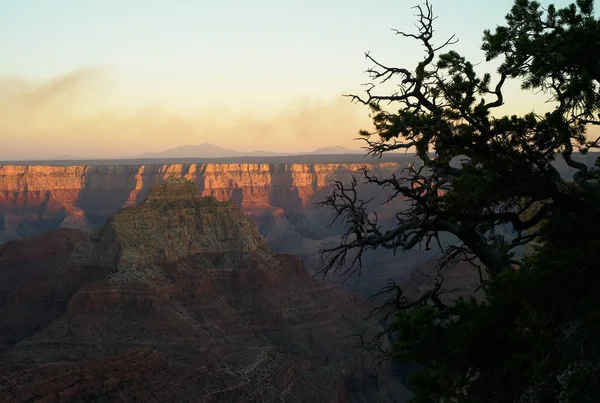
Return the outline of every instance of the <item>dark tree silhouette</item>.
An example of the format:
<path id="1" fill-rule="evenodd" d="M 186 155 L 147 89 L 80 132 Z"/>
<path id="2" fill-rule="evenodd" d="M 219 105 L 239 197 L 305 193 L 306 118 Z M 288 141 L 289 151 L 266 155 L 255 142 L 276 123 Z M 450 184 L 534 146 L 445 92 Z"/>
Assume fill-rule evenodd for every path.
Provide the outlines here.
<path id="1" fill-rule="evenodd" d="M 577 198 L 571 196 L 572 189 L 552 164 L 558 153 L 571 167 L 576 168 L 575 181 L 583 190 L 597 186 L 598 169 L 576 161 L 571 157 L 575 147 L 584 153 L 598 145 L 598 141 L 587 141 L 585 134 L 587 124 L 598 124 L 598 81 L 590 75 L 570 73 L 596 69 L 584 55 L 590 53 L 597 60 L 600 35 L 588 1 L 556 12 L 550 7 L 546 21 L 540 15 L 538 2 L 517 1 L 508 18 L 509 27 L 499 27 L 494 35 L 486 31 L 484 48 L 490 59 L 502 55 L 506 57 L 493 87 L 491 74 L 477 75 L 473 64 L 455 52 L 435 53 L 456 42 L 452 37 L 438 46 L 433 42 L 433 12 L 430 3 L 417 7 L 419 31 L 415 34 L 395 31 L 397 35 L 420 41 L 425 49 L 425 56 L 413 70 L 385 65 L 367 53 L 366 58 L 376 65 L 367 71 L 373 81 L 367 85 L 366 96 L 348 95 L 353 100 L 367 105 L 371 111 L 376 131 L 361 131 L 368 153 L 377 156 L 393 150 L 413 150 L 418 163 L 404 169 L 403 175 L 381 178 L 363 170 L 364 181 L 394 190 L 392 198 L 401 197 L 410 201 L 410 208 L 397 214 L 397 226 L 383 232 L 368 203 L 360 198 L 356 179 L 349 184 L 335 182 L 335 190 L 321 205 L 335 209 L 336 220 L 345 223 L 346 229 L 341 244 L 325 251 L 328 262 L 325 272 L 342 268 L 347 276 L 362 268 L 362 252 L 377 248 L 408 250 L 423 243 L 441 245 L 438 241 L 440 232 L 450 233 L 459 240 L 459 244 L 443 247 L 447 263 L 458 257 L 477 258 L 492 277 L 519 264 L 511 252 L 517 247 L 532 242 L 540 233 L 529 231 L 558 209 L 577 209 Z M 541 116 L 532 112 L 523 116 L 493 116 L 491 112 L 504 103 L 503 86 L 509 77 L 522 78 L 524 88 L 543 88 L 557 104 L 554 110 Z M 376 85 L 398 79 L 398 90 L 390 94 L 378 94 Z M 581 29 L 597 36 L 588 47 L 582 47 L 578 40 Z M 560 52 L 574 42 L 579 43 L 577 47 L 566 61 Z M 555 44 L 557 57 L 550 48 L 548 56 L 539 48 L 551 41 Z M 428 292 L 427 300 L 435 299 L 438 292 Z M 557 59 L 563 62 L 557 70 L 551 69 Z M 499 229 L 507 227 L 514 233 L 512 237 Z"/>
<path id="2" fill-rule="evenodd" d="M 460 304 L 446 305 L 440 297 L 444 290 L 444 270 L 461 260 L 473 262 L 473 270 L 480 270 L 481 286 L 485 289 L 487 301 L 477 308 L 501 300 L 497 286 L 516 272 L 530 272 L 537 268 L 528 258 L 516 258 L 514 250 L 535 240 L 547 245 L 562 237 L 566 227 L 565 216 L 574 212 L 597 218 L 599 168 L 577 161 L 573 153 L 584 154 L 598 146 L 599 140 L 586 137 L 588 126 L 600 124 L 600 21 L 593 16 L 593 0 L 580 0 L 560 10 L 550 5 L 545 11 L 537 1 L 517 0 L 506 18 L 506 25 L 484 33 L 483 49 L 488 60 L 503 58 L 497 74 L 477 74 L 474 65 L 449 47 L 457 41 L 454 37 L 434 40 L 434 16 L 430 3 L 417 7 L 417 33 L 394 31 L 396 35 L 421 42 L 425 51 L 424 58 L 412 69 L 387 65 L 368 53 L 366 57 L 374 66 L 367 71 L 371 79 L 363 96 L 351 94 L 346 96 L 370 108 L 375 131 L 360 131 L 369 155 L 378 156 L 398 149 L 415 155 L 415 164 L 404 169 L 401 175 L 379 177 L 366 170 L 362 171 L 362 181 L 393 191 L 390 199 L 402 198 L 410 202 L 409 209 L 397 212 L 395 228 L 383 229 L 368 200 L 361 199 L 357 179 L 348 184 L 336 181 L 332 194 L 320 204 L 336 211 L 335 222 L 344 223 L 346 230 L 339 245 L 323 251 L 327 263 L 323 273 L 340 270 L 346 277 L 361 272 L 363 252 L 374 249 L 407 250 L 420 246 L 440 248 L 442 255 L 438 262 L 438 281 L 414 300 L 406 298 L 401 287 L 391 282 L 385 290 L 393 294 L 387 303 L 375 312 L 386 316 L 400 312 L 394 328 L 403 338 L 420 320 L 422 341 L 399 347 L 406 357 L 433 367 L 440 362 L 406 349 L 418 350 L 426 338 L 422 330 L 441 331 L 437 326 L 445 323 L 444 332 L 450 332 L 448 322 L 459 321 L 466 308 Z M 521 80 L 523 89 L 543 91 L 552 103 L 553 111 L 541 115 L 532 112 L 519 116 L 498 116 L 495 110 L 504 104 L 503 87 L 508 80 Z M 475 384 L 481 367 L 472 362 L 453 380 L 429 379 L 430 394 L 455 398 Z M 475 397 L 456 401 L 501 401 L 491 385 L 488 391 L 471 389 Z M 575 170 L 572 180 L 561 178 L 555 164 L 561 160 Z M 439 241 L 443 233 L 451 234 L 457 241 L 449 244 Z M 538 262 L 549 262 L 547 252 L 539 252 Z M 527 380 L 514 387 L 513 393 L 522 393 Z M 471 318 L 474 328 L 485 321 Z M 445 362 L 444 372 L 452 373 L 452 366 Z M 396 91 L 385 91 L 392 82 Z M 581 245 L 594 239 L 583 238 Z M 579 223 L 580 215 L 570 220 Z"/>

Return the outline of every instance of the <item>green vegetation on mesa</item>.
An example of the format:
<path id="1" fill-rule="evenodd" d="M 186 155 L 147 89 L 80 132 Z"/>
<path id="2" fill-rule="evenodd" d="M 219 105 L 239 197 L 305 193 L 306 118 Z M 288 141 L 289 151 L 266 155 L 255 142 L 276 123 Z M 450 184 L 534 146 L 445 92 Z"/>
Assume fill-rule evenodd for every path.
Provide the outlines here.
<path id="1" fill-rule="evenodd" d="M 598 183 L 600 167 L 583 165 L 574 155 L 598 148 L 597 142 L 587 134 L 588 127 L 600 124 L 600 21 L 594 15 L 594 1 L 581 0 L 560 9 L 552 5 L 544 8 L 536 1 L 516 0 L 503 25 L 484 33 L 483 47 L 488 62 L 497 58 L 501 64 L 496 74 L 477 74 L 474 64 L 449 48 L 455 41 L 433 38 L 434 16 L 430 4 L 417 7 L 417 33 L 395 32 L 398 36 L 419 41 L 425 48 L 424 58 L 413 69 L 386 64 L 367 54 L 374 67 L 367 71 L 374 82 L 368 85 L 365 96 L 349 95 L 370 108 L 375 130 L 361 133 L 371 153 L 378 156 L 394 150 L 414 151 L 417 162 L 400 177 L 378 177 L 364 171 L 364 180 L 390 190 L 411 202 L 410 209 L 398 213 L 396 227 L 383 229 L 352 185 L 337 183 L 334 191 L 322 204 L 333 208 L 348 230 L 337 247 L 325 251 L 329 270 L 343 270 L 348 276 L 360 271 L 362 253 L 373 248 L 406 249 L 422 246 L 443 250 L 438 265 L 438 280 L 418 298 L 408 299 L 399 287 L 388 287 L 394 292 L 383 310 L 394 315 L 390 329 L 397 336 L 394 352 L 401 360 L 416 363 L 420 369 L 409 378 L 416 402 L 600 402 L 600 209 Z M 524 90 L 541 91 L 553 99 L 551 113 L 498 116 L 492 112 L 504 104 L 503 87 L 508 80 L 519 80 Z M 451 303 L 444 302 L 444 272 L 461 260 L 468 260 L 480 275 L 484 300 L 460 299 Z M 574 172 L 571 180 L 561 178 L 553 163 L 566 163 Z M 514 251 L 527 246 L 529 253 L 520 258 Z M 392 82 L 396 91 L 386 91 Z M 450 237 L 456 242 L 443 242 Z"/>

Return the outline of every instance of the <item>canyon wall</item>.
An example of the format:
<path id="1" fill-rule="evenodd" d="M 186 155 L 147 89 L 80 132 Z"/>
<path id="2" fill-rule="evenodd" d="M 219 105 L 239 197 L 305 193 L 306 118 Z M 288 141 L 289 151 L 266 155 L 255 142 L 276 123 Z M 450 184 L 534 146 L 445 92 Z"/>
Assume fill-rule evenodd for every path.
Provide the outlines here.
<path id="1" fill-rule="evenodd" d="M 412 156 L 399 155 L 392 158 L 366 160 L 361 157 L 344 157 L 347 163 L 329 161 L 345 161 L 338 156 L 330 156 L 294 163 L 286 163 L 266 157 L 253 162 L 183 163 L 144 163 L 148 161 L 98 161 L 88 165 L 66 165 L 62 162 L 15 165 L 0 165 L 0 244 L 6 241 L 61 227 L 90 230 L 104 223 L 111 214 L 121 208 L 138 204 L 146 197 L 151 186 L 170 176 L 182 177 L 194 181 L 198 186 L 202 195 L 210 195 L 221 201 L 232 201 L 239 205 L 246 214 L 254 218 L 267 242 L 278 251 L 286 245 L 279 245 L 284 238 L 297 237 L 297 232 L 304 232 L 302 238 L 324 237 L 332 232 L 325 229 L 324 211 L 316 211 L 313 203 L 321 201 L 328 193 L 327 185 L 333 180 L 344 180 L 364 166 L 370 170 L 385 175 L 402 169 L 412 161 Z M 554 165 L 563 177 L 572 177 L 572 170 L 559 157 Z M 585 156 L 576 156 L 577 160 L 592 166 L 599 153 L 589 153 Z M 398 209 L 398 205 L 391 205 L 390 210 Z M 285 252 L 299 253 L 295 249 Z"/>
<path id="2" fill-rule="evenodd" d="M 195 182 L 203 196 L 211 195 L 220 201 L 231 201 L 239 205 L 245 213 L 254 219 L 265 239 L 277 249 L 285 249 L 281 242 L 302 249 L 297 240 L 318 237 L 323 238 L 327 233 L 323 216 L 328 212 L 315 210 L 314 203 L 322 200 L 329 191 L 327 187 L 334 180 L 346 180 L 365 165 L 371 171 L 389 174 L 401 168 L 401 162 L 378 162 L 372 163 L 272 164 L 254 163 L 224 163 L 104 166 L 100 165 L 47 166 L 37 165 L 0 165 L 0 243 L 10 240 L 61 227 L 89 230 L 97 227 L 105 222 L 111 214 L 121 208 L 139 204 L 147 197 L 150 188 L 170 176 L 181 177 Z M 297 231 L 314 233 L 298 236 Z"/>

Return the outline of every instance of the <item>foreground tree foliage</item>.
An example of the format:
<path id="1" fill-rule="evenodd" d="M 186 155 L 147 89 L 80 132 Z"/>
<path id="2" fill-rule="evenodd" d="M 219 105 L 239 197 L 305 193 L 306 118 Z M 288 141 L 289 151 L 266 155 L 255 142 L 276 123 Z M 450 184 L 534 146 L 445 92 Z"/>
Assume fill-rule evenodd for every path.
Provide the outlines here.
<path id="1" fill-rule="evenodd" d="M 411 378 L 415 402 L 600 402 L 600 283 L 599 279 L 600 239 L 599 167 L 580 163 L 574 155 L 598 148 L 598 140 L 585 135 L 588 127 L 600 124 L 600 21 L 594 17 L 593 0 L 580 0 L 560 10 L 551 5 L 546 10 L 536 1 L 516 0 L 503 26 L 484 33 L 483 47 L 488 62 L 499 57 L 502 62 L 496 75 L 477 75 L 474 64 L 447 47 L 455 43 L 454 38 L 434 43 L 432 6 L 418 6 L 417 33 L 395 32 L 400 36 L 421 42 L 426 54 L 414 69 L 390 66 L 365 55 L 375 66 L 367 71 L 373 81 L 367 85 L 366 96 L 350 95 L 353 100 L 369 106 L 376 130 L 360 132 L 370 154 L 378 156 L 397 149 L 415 153 L 418 162 L 397 176 L 381 178 L 364 171 L 364 181 L 392 191 L 392 197 L 410 201 L 410 208 L 397 214 L 394 228 L 383 228 L 368 203 L 359 198 L 356 184 L 336 183 L 334 191 L 322 204 L 336 210 L 336 220 L 347 225 L 340 246 L 324 251 L 328 261 L 325 272 L 340 270 L 348 277 L 361 270 L 363 253 L 372 249 L 406 250 L 422 245 L 441 248 L 437 282 L 416 299 L 409 300 L 395 283 L 386 289 L 394 293 L 380 312 L 396 314 L 390 329 L 397 337 L 395 352 L 400 359 L 418 364 L 421 368 Z M 523 90 L 543 90 L 553 101 L 554 109 L 545 115 L 499 116 L 494 111 L 504 103 L 503 88 L 507 80 L 520 80 Z M 461 299 L 452 303 L 444 302 L 444 272 L 461 260 L 468 260 L 479 273 L 485 300 Z M 555 165 L 561 161 L 573 169 L 572 179 L 561 177 Z M 514 251 L 528 244 L 534 251 L 519 259 Z M 443 243 L 444 233 L 455 241 Z M 384 91 L 393 82 L 397 91 Z"/>

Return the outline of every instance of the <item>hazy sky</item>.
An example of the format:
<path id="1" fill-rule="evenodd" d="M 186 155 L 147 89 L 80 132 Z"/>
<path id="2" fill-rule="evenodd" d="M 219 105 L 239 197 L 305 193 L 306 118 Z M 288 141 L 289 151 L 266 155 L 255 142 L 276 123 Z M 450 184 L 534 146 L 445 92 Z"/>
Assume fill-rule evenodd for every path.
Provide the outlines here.
<path id="1" fill-rule="evenodd" d="M 184 145 L 208 142 L 236 149 L 268 149 L 278 151 L 303 151 L 327 145 L 361 146 L 351 139 L 368 122 L 367 111 L 341 97 L 341 93 L 361 91 L 360 83 L 367 82 L 365 50 L 385 63 L 412 67 L 424 54 L 416 42 L 393 35 L 390 29 L 413 30 L 415 0 L 169 0 L 1 0 L 0 5 L 0 141 L 0 159 L 37 158 L 67 154 L 92 157 L 127 156 Z M 483 30 L 501 24 L 513 0 L 432 0 L 436 15 L 436 44 L 455 33 L 460 41 L 454 48 L 474 62 L 483 62 L 481 68 L 493 72 L 495 65 L 486 65 L 480 47 Z M 518 93 L 513 83 L 506 95 L 507 112 L 521 112 L 524 107 L 542 110 L 544 97 Z M 561 0 L 556 5 L 569 3 Z"/>

